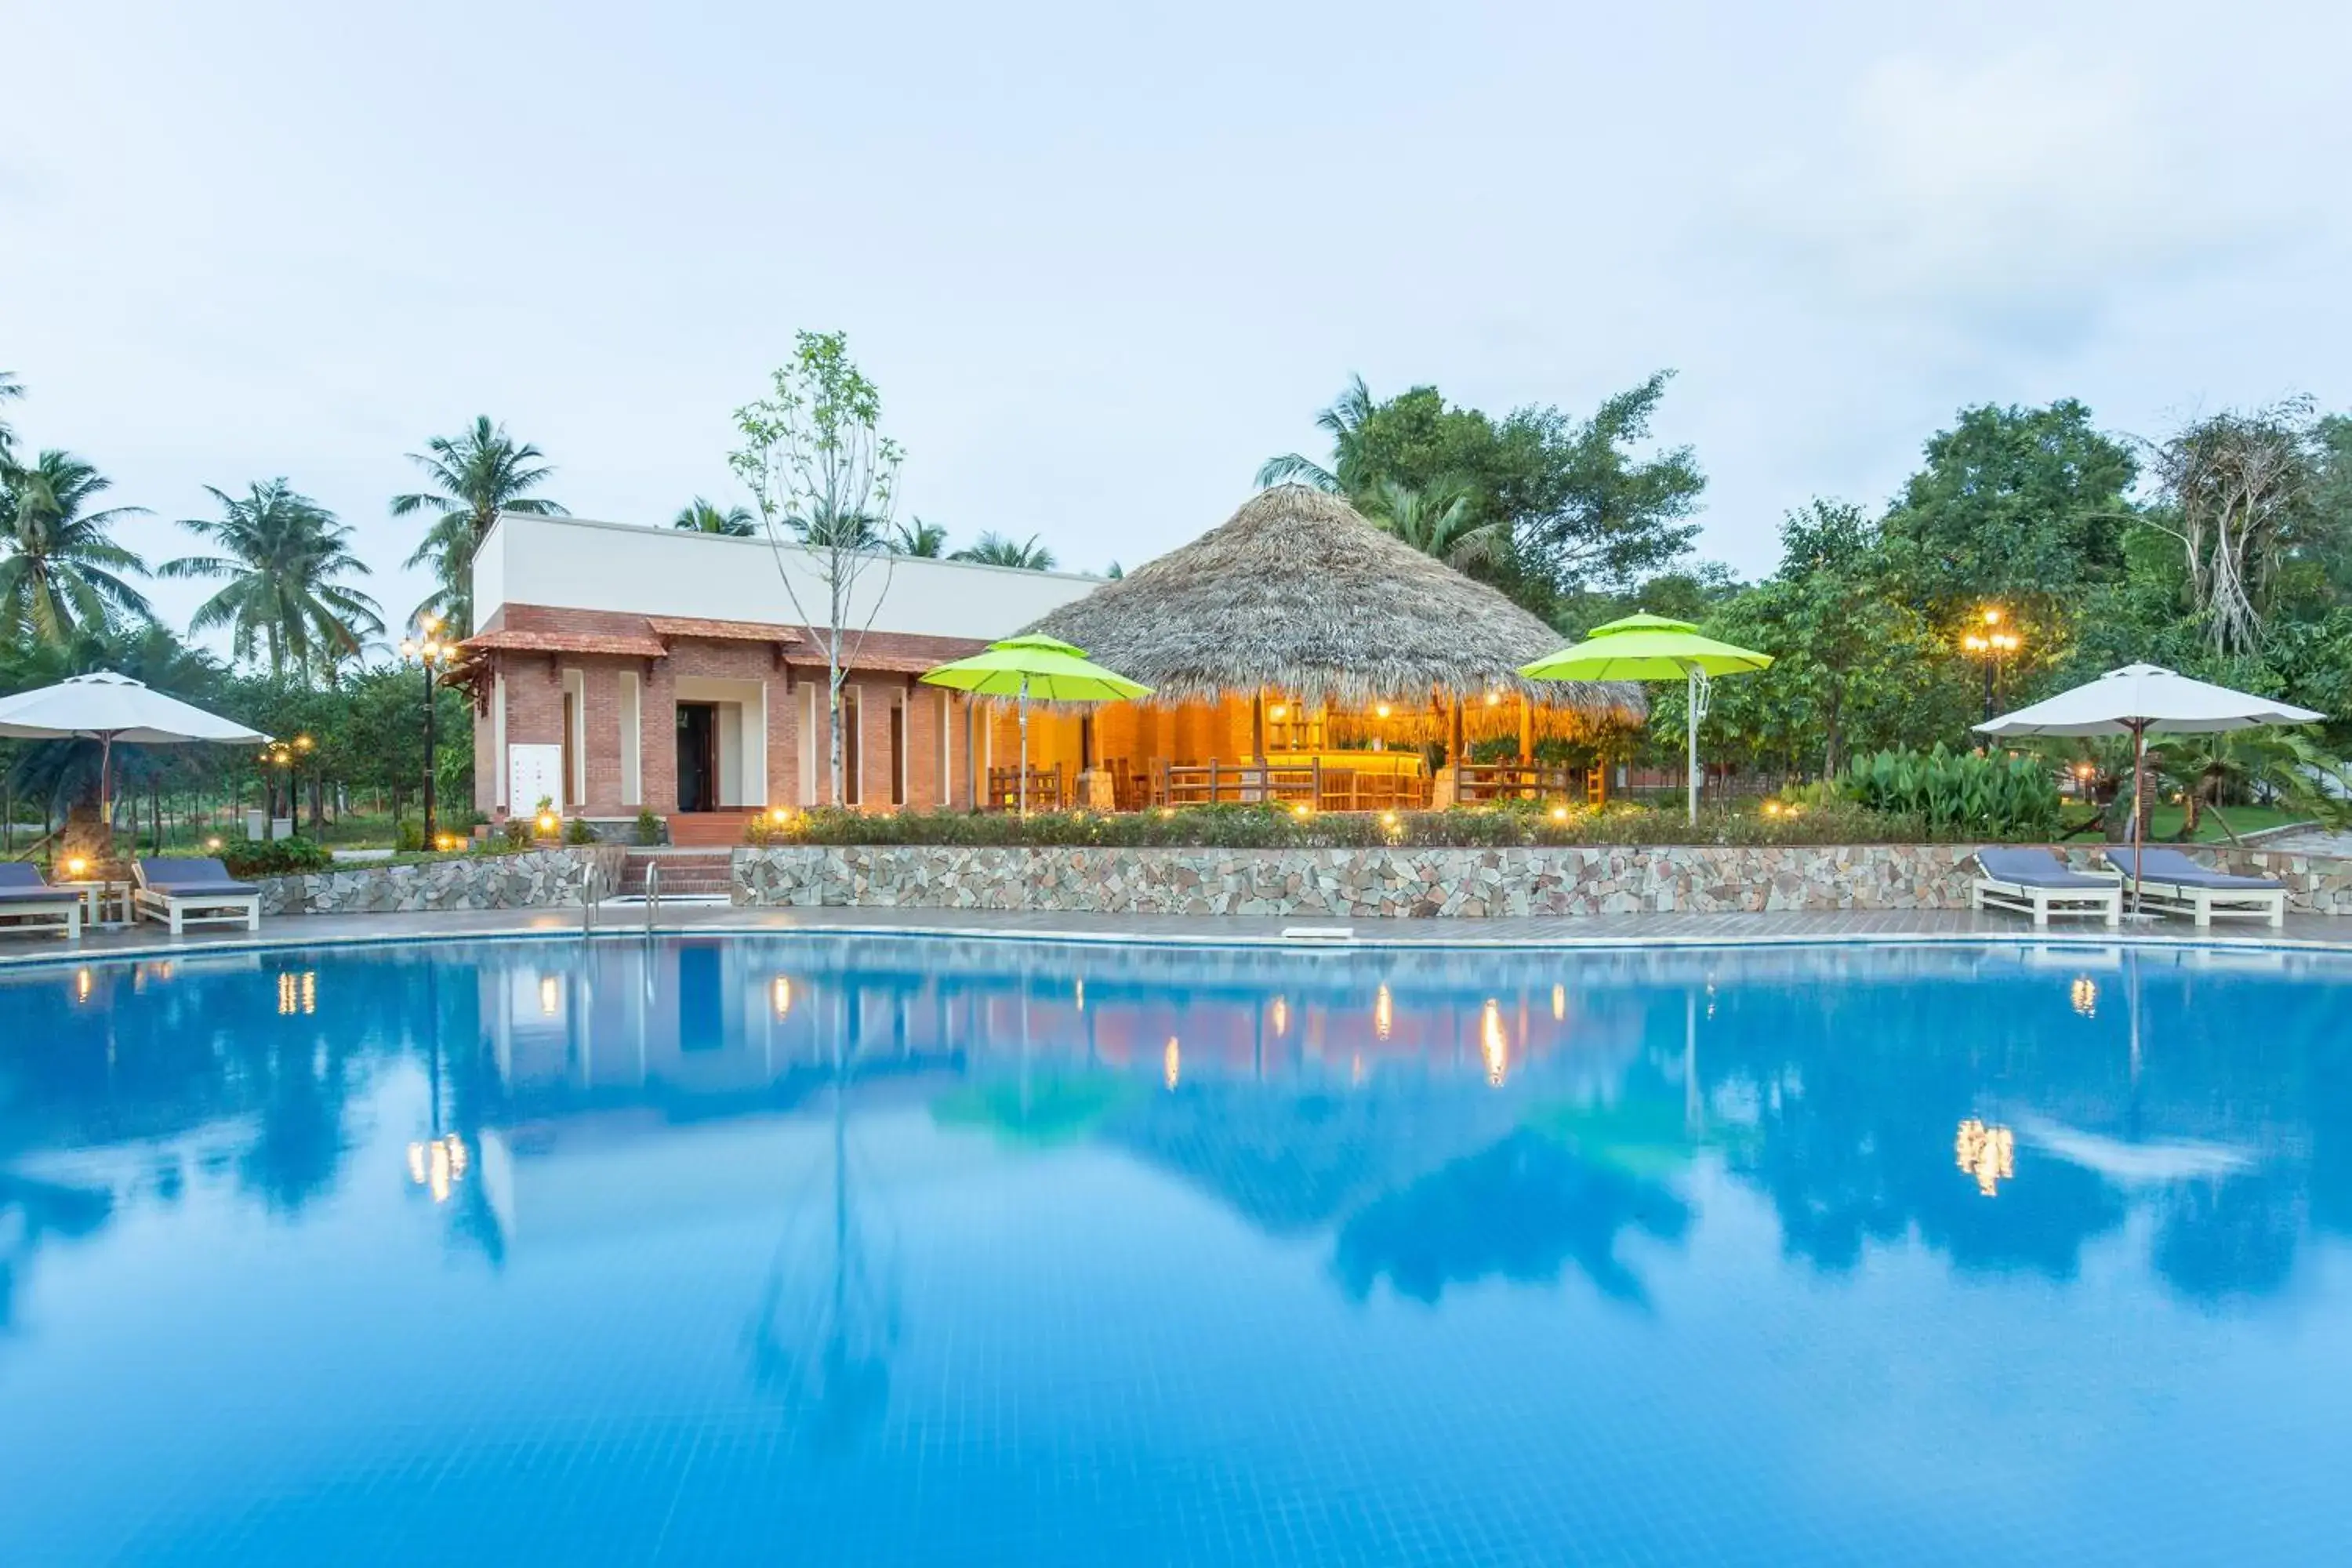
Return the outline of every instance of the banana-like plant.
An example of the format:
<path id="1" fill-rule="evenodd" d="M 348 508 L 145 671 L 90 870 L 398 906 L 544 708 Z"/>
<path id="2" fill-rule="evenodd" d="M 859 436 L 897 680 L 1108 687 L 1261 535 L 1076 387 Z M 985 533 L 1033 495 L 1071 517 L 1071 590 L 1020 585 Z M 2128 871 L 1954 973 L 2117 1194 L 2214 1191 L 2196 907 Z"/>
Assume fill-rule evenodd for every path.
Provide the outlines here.
<path id="1" fill-rule="evenodd" d="M 2306 735 L 2288 729 L 2262 728 L 2228 732 L 2168 736 L 2149 742 L 2150 764 L 2181 792 L 2184 806 L 2183 840 L 2195 837 L 2204 813 L 2210 812 L 2233 841 L 2238 837 L 2221 809 L 2222 797 L 2270 796 L 2292 813 L 2336 830 L 2352 825 L 2352 763 L 2326 752 Z"/>
<path id="2" fill-rule="evenodd" d="M 1939 744 L 1930 752 L 1883 751 L 1853 759 L 1844 783 L 1847 795 L 1874 810 L 1920 816 L 1934 829 L 1976 833 L 1991 837 L 2018 838 L 2051 836 L 2060 825 L 2061 797 L 2048 765 L 2028 756 L 1990 756 L 1975 752 L 1953 753 Z"/>

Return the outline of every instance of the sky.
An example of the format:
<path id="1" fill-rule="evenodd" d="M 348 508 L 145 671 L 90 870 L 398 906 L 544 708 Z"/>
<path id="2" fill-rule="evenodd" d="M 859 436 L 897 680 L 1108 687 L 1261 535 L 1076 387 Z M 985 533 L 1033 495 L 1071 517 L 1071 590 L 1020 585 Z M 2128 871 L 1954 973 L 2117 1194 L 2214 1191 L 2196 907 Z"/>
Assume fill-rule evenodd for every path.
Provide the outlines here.
<path id="1" fill-rule="evenodd" d="M 0 151 L 0 362 L 28 391 L 6 414 L 23 446 L 69 447 L 114 478 L 113 500 L 152 510 L 122 535 L 155 561 L 191 551 L 171 520 L 209 512 L 205 491 L 283 475 L 352 524 L 387 612 L 405 613 L 426 585 L 401 567 L 418 529 L 386 513 L 425 440 L 488 413 L 556 465 L 546 492 L 585 517 L 660 523 L 696 494 L 733 501 L 730 409 L 760 394 L 801 328 L 845 330 L 907 455 L 899 507 L 950 531 L 1037 535 L 1069 567 L 1132 566 L 1223 521 L 1269 454 L 1327 450 L 1311 419 L 1356 372 L 1383 396 L 1420 383 L 1492 413 L 1539 403 L 1578 413 L 1664 366 L 1675 371 L 1655 436 L 1694 447 L 1708 477 L 1699 551 L 1753 574 L 1771 568 L 1780 515 L 1817 494 L 1882 504 L 1962 405 L 2083 398 L 2109 429 L 2157 437 L 2188 416 L 2300 394 L 2352 407 L 2352 247 L 2340 186 L 2352 140 L 2340 87 L 2352 6 L 2286 0 L 2224 12 L 2176 0 L 1808 4 L 1231 5 L 546 5 L 435 0 L 367 8 L 241 0 L 0 0 L 13 61 Z M 179 624 L 208 590 L 173 582 L 152 596 Z"/>

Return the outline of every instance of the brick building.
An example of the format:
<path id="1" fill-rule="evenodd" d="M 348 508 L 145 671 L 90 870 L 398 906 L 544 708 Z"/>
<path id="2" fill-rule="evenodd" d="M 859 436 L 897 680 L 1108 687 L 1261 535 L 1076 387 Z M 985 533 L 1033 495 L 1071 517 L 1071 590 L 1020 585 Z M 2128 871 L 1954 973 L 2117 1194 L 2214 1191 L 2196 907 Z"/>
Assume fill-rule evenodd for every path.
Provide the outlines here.
<path id="1" fill-rule="evenodd" d="M 474 562 L 475 634 L 464 646 L 477 667 L 476 806 L 497 820 L 551 799 L 566 816 L 620 825 L 646 810 L 671 821 L 676 836 L 733 842 L 742 816 L 771 806 L 831 804 L 825 634 L 800 621 L 793 599 L 821 617 L 827 594 L 807 553 L 751 540 L 577 520 L 504 515 Z M 970 805 L 995 744 L 986 715 L 962 696 L 918 684 L 920 672 L 970 652 L 1091 591 L 1096 578 L 920 558 L 879 560 L 860 576 L 845 619 L 850 662 L 842 707 L 845 804 L 873 810 Z"/>

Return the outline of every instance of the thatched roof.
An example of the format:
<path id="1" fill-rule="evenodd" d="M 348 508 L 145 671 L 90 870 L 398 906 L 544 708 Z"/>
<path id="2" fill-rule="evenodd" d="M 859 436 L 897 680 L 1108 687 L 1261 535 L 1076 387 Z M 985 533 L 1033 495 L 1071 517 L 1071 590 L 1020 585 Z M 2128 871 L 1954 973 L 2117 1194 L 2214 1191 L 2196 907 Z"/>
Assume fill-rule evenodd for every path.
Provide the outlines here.
<path id="1" fill-rule="evenodd" d="M 1159 700 L 1210 700 L 1270 689 L 1308 703 L 1358 707 L 1381 700 L 1420 704 L 1433 689 L 1468 698 L 1490 690 L 1524 692 L 1542 702 L 1641 717 L 1647 704 L 1638 685 L 1526 681 L 1517 668 L 1558 650 L 1569 640 L 1506 597 L 1369 523 L 1345 500 L 1298 484 L 1263 490 L 1217 529 L 1025 627 L 1069 641 L 1106 666 L 1153 687 Z"/>

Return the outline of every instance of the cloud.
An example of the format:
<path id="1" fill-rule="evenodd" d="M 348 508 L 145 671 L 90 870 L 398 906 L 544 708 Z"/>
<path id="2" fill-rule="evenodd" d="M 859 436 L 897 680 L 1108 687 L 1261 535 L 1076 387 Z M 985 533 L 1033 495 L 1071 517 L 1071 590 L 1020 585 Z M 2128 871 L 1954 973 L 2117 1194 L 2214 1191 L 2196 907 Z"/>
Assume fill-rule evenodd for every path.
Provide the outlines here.
<path id="1" fill-rule="evenodd" d="M 2223 262 L 2254 238 L 2253 210 L 2220 183 L 2199 176 L 2197 155 L 2169 132 L 2167 119 L 2132 71 L 2116 63 L 2083 65 L 2029 52 L 1974 66 L 1908 57 L 1883 60 L 1865 70 L 1834 122 L 1827 145 L 1812 155 L 1784 156 L 1749 179 L 1738 208 L 1765 256 L 1846 302 L 1927 317 L 1921 324 L 2069 348 L 2091 333 L 2118 290 L 2145 282 L 2176 280 Z"/>

